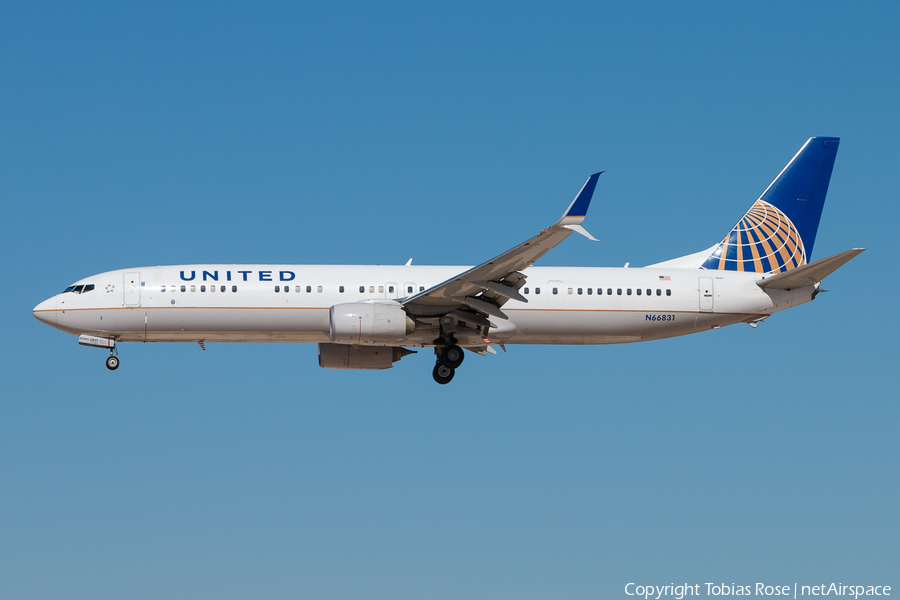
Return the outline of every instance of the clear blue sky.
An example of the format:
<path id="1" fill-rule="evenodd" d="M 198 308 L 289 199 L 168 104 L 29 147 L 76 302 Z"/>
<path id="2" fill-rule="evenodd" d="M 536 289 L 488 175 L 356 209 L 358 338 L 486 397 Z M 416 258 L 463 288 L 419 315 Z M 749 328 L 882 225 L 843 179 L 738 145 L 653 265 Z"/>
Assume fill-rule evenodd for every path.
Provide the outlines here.
<path id="1" fill-rule="evenodd" d="M 897 3 L 443 3 L 6 3 L 0 4 L 0 194 L 3 268 L 0 424 L 0 598 L 373 598 L 624 598 L 625 583 L 856 583 L 900 587 L 900 413 L 897 389 L 897 182 L 900 163 L 900 8 Z M 382 372 L 337 372 L 318 369 L 314 345 L 122 345 L 122 368 L 110 374 L 100 352 L 32 319 L 31 308 L 78 278 L 121 267 L 202 262 L 476 264 L 513 246 L 556 220 L 589 173 L 604 169 L 586 225 L 601 243 L 571 237 L 538 264 L 638 266 L 697 251 L 719 241 L 808 137 L 843 137 L 815 248 L 818 259 L 860 245 L 870 249 L 827 280 L 828 294 L 752 329 L 742 326 L 662 342 L 606 347 L 511 347 L 505 355 L 468 358 L 450 386 L 435 385 L 427 351 Z"/>

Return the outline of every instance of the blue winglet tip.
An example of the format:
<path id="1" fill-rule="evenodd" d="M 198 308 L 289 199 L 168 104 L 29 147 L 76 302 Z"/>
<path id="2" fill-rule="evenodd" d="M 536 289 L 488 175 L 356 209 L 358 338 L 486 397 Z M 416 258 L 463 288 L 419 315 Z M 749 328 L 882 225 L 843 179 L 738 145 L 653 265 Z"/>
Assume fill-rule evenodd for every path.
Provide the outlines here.
<path id="1" fill-rule="evenodd" d="M 586 182 L 566 212 L 562 217 L 585 217 L 593 196 L 599 176 L 606 171 L 601 171 L 591 175 Z"/>

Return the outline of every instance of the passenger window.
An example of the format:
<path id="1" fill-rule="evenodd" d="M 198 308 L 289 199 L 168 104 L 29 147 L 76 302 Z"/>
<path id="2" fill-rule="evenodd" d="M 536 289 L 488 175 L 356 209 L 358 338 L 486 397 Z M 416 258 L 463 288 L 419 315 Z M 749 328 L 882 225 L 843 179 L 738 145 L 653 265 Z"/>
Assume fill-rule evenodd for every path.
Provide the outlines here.
<path id="1" fill-rule="evenodd" d="M 369 294 L 374 293 L 374 286 L 369 286 Z"/>
<path id="2" fill-rule="evenodd" d="M 559 294 L 558 293 L 558 288 L 554 287 L 553 289 L 552 287 L 552 293 L 555 295 Z"/>
<path id="3" fill-rule="evenodd" d="M 666 295 L 669 296 L 671 296 L 671 289 L 667 289 L 666 291 Z"/>
<path id="4" fill-rule="evenodd" d="M 393 294 L 394 292 L 394 286 L 389 286 L 388 291 L 389 293 Z"/>
<path id="5" fill-rule="evenodd" d="M 612 295 L 612 288 L 608 288 L 607 291 L 607 295 Z M 619 290 L 619 295 L 621 295 L 621 290 Z"/>
<path id="6" fill-rule="evenodd" d="M 540 294 L 540 289 L 541 288 L 537 287 L 535 289 L 535 294 L 538 295 Z"/>
<path id="7" fill-rule="evenodd" d="M 344 293 L 344 286 L 339 286 L 339 293 Z"/>
<path id="8" fill-rule="evenodd" d="M 216 291 L 216 287 L 215 285 L 211 285 L 210 288 L 210 292 L 214 292 Z"/>
<path id="9" fill-rule="evenodd" d="M 161 292 L 165 292 L 166 291 L 166 287 L 167 286 L 163 285 L 161 287 Z"/>
<path id="10" fill-rule="evenodd" d="M 525 287 L 523 291 L 524 291 L 524 294 L 529 294 L 529 288 L 527 287 Z"/>
<path id="11" fill-rule="evenodd" d="M 597 295 L 602 295 L 603 293 L 603 292 L 602 288 L 597 288 Z"/>
<path id="12" fill-rule="evenodd" d="M 657 289 L 656 291 L 656 295 L 659 296 L 661 295 L 661 289 Z"/>
<path id="13" fill-rule="evenodd" d="M 622 290 L 623 289 L 619 288 L 617 290 L 617 295 L 622 295 Z"/>
<path id="14" fill-rule="evenodd" d="M 320 284 L 320 286 L 317 286 L 317 293 L 321 293 L 323 292 L 323 288 Z"/>
<path id="15" fill-rule="evenodd" d="M 291 288 L 287 285 L 284 286 L 284 291 L 285 293 L 289 293 L 290 289 Z"/>
<path id="16" fill-rule="evenodd" d="M 588 295 L 592 295 L 592 288 L 587 288 L 587 293 Z"/>
<path id="17" fill-rule="evenodd" d="M 573 294 L 573 288 L 568 288 L 567 291 L 568 294 L 571 295 Z"/>
<path id="18" fill-rule="evenodd" d="M 627 290 L 627 295 L 631 296 L 630 295 L 632 294 L 632 290 L 633 289 L 629 288 Z"/>
<path id="19" fill-rule="evenodd" d="M 187 291 L 186 290 L 186 286 L 185 285 L 181 285 L 180 287 L 180 291 L 183 292 Z"/>
<path id="20" fill-rule="evenodd" d="M 413 293 L 413 288 L 412 286 L 408 286 L 407 291 L 407 293 Z"/>
<path id="21" fill-rule="evenodd" d="M 226 291 L 226 286 L 222 285 L 220 288 L 221 293 Z"/>
<path id="22" fill-rule="evenodd" d="M 642 294 L 642 290 L 639 288 L 636 290 L 637 294 L 637 295 L 641 295 Z M 629 292 L 630 294 L 630 289 Z"/>
<path id="23" fill-rule="evenodd" d="M 359 293 L 364 293 L 365 287 L 363 286 L 359 286 Z"/>
<path id="24" fill-rule="evenodd" d="M 307 293 L 311 293 L 312 289 L 311 286 L 306 286 L 306 291 Z"/>
<path id="25" fill-rule="evenodd" d="M 577 289 L 577 294 L 580 295 L 582 295 L 583 291 L 582 287 Z"/>
<path id="26" fill-rule="evenodd" d="M 280 287 L 281 286 L 277 285 L 274 287 L 275 293 L 280 292 Z"/>
<path id="27" fill-rule="evenodd" d="M 192 285 L 191 287 L 190 285 L 190 291 L 193 292 L 191 293 L 196 292 L 196 285 Z"/>
<path id="28" fill-rule="evenodd" d="M 200 291 L 203 292 L 207 291 L 206 290 L 206 286 L 205 285 L 201 285 Z"/>
<path id="29" fill-rule="evenodd" d="M 237 292 L 237 287 L 238 286 L 234 285 L 232 287 L 232 292 Z"/>
<path id="30" fill-rule="evenodd" d="M 378 289 L 378 293 L 384 293 L 384 286 L 379 286 Z"/>
<path id="31" fill-rule="evenodd" d="M 425 286 L 419 286 L 419 291 L 422 292 L 423 292 L 425 288 L 423 287 Z"/>
<path id="32" fill-rule="evenodd" d="M 296 293 L 300 293 L 301 291 L 301 286 L 297 285 L 299 286 L 295 286 L 295 291 Z"/>
<path id="33" fill-rule="evenodd" d="M 652 290 L 647 288 L 646 293 L 648 296 L 652 295 Z"/>

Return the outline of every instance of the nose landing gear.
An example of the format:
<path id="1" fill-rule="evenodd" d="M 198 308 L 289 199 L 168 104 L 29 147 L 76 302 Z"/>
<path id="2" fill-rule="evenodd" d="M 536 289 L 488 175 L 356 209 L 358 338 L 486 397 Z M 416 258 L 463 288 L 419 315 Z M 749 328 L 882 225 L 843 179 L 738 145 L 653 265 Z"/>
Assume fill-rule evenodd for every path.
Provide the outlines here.
<path id="1" fill-rule="evenodd" d="M 119 366 L 120 361 L 117 356 L 117 352 L 115 339 L 90 335 L 91 334 L 80 334 L 78 343 L 85 346 L 103 348 L 108 348 L 110 354 L 106 361 L 106 365 L 109 370 L 116 370 Z"/>
<path id="2" fill-rule="evenodd" d="M 120 362 L 118 357 L 117 352 L 113 346 L 110 350 L 110 354 L 106 360 L 106 367 L 112 371 L 116 370 L 119 366 Z"/>

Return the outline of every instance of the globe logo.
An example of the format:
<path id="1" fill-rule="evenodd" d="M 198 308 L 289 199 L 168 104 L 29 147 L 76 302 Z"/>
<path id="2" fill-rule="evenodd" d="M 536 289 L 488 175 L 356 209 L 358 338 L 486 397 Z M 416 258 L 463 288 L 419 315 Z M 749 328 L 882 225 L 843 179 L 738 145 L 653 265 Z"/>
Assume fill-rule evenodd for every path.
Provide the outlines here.
<path id="1" fill-rule="evenodd" d="M 806 264 L 806 256 L 804 246 L 797 229 L 787 216 L 773 205 L 758 199 L 740 221 L 704 263 L 701 267 L 706 269 L 764 273 L 783 272 Z"/>

